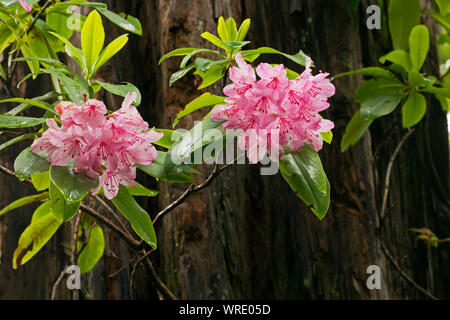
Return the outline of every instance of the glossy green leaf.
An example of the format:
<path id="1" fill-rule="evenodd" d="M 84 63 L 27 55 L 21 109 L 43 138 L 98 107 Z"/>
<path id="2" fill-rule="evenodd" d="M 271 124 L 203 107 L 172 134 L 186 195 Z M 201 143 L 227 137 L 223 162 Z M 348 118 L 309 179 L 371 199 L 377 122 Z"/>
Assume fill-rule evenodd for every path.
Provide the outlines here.
<path id="1" fill-rule="evenodd" d="M 195 64 L 193 63 L 184 68 L 172 74 L 169 81 L 169 85 L 172 86 L 172 84 L 184 76 L 191 70 L 195 68 Z"/>
<path id="2" fill-rule="evenodd" d="M 403 127 L 407 128 L 413 126 L 418 123 L 422 119 L 426 112 L 426 101 L 425 97 L 421 94 L 417 92 L 411 92 L 408 97 L 408 98 L 402 107 L 402 113 Z"/>
<path id="3" fill-rule="evenodd" d="M 201 34 L 201 37 L 205 39 L 213 44 L 218 47 L 223 49 L 227 51 L 231 50 L 230 49 L 227 45 L 224 44 L 222 40 L 221 40 L 216 36 L 208 32 L 205 32 Z"/>
<path id="4" fill-rule="evenodd" d="M 28 139 L 33 138 L 35 135 L 35 133 L 30 133 L 32 134 L 26 134 L 18 136 L 12 139 L 7 141 L 4 143 L 0 145 L 0 151 L 14 144 L 22 141 Z"/>
<path id="5" fill-rule="evenodd" d="M 178 48 L 164 55 L 159 59 L 158 64 L 160 64 L 165 60 L 168 58 L 176 56 L 183 56 L 193 53 L 191 52 L 206 50 L 202 48 Z"/>
<path id="6" fill-rule="evenodd" d="M 251 22 L 252 21 L 248 18 L 247 17 L 241 24 L 236 37 L 236 41 L 243 41 L 245 38 L 248 32 Z"/>
<path id="7" fill-rule="evenodd" d="M 48 171 L 50 165 L 44 157 L 35 154 L 30 151 L 30 148 L 26 148 L 21 152 L 15 160 L 14 165 L 14 169 L 17 174 L 19 179 L 23 179 L 28 178 L 32 174 Z"/>
<path id="8" fill-rule="evenodd" d="M 301 152 L 297 153 L 286 154 L 279 163 L 282 176 L 288 183 L 293 190 L 307 205 L 313 205 L 312 212 L 321 220 L 326 214 L 328 210 L 330 202 L 330 185 L 322 166 L 322 164 L 318 153 L 306 146 Z"/>
<path id="9" fill-rule="evenodd" d="M 301 49 L 297 54 L 293 55 L 290 55 L 269 47 L 261 47 L 259 48 L 250 50 L 242 51 L 241 53 L 244 59 L 248 60 L 248 61 L 252 62 L 261 54 L 279 54 L 298 64 L 302 66 L 306 66 L 306 58 L 308 57 Z"/>
<path id="10" fill-rule="evenodd" d="M 162 138 L 157 141 L 153 142 L 153 144 L 161 146 L 166 148 L 170 148 L 175 142 L 182 134 L 182 132 L 172 130 L 168 129 L 155 129 L 155 131 L 160 132 L 164 134 Z"/>
<path id="11" fill-rule="evenodd" d="M 72 29 L 68 27 L 68 23 L 69 15 L 65 14 L 61 14 L 60 12 L 54 12 L 46 15 L 46 23 L 48 27 L 65 38 L 69 40 L 72 35 L 73 31 Z"/>
<path id="12" fill-rule="evenodd" d="M 80 201 L 85 197 L 90 190 L 96 188 L 98 184 L 98 179 L 96 180 L 90 178 L 83 174 L 78 174 L 74 172 L 72 166 L 62 167 L 52 165 L 50 168 L 50 177 L 51 181 L 55 184 L 64 196 L 67 202 L 71 203 L 75 202 Z"/>
<path id="13" fill-rule="evenodd" d="M 158 157 L 149 165 L 141 165 L 137 164 L 136 167 L 144 172 L 149 175 L 159 180 L 178 183 L 192 183 L 193 179 L 187 171 L 176 173 L 166 174 L 164 167 L 164 163 L 168 152 L 158 151 Z"/>
<path id="14" fill-rule="evenodd" d="M 331 130 L 327 132 L 321 132 L 321 137 L 322 135 L 323 141 L 324 141 L 329 144 L 331 144 L 333 138 L 333 134 Z"/>
<path id="15" fill-rule="evenodd" d="M 88 16 L 83 26 L 81 33 L 81 42 L 83 55 L 85 60 L 88 73 L 88 77 L 92 75 L 95 64 L 102 50 L 104 44 L 105 36 L 104 30 L 101 18 L 99 14 L 96 10 L 93 10 Z"/>
<path id="16" fill-rule="evenodd" d="M 32 203 L 40 201 L 46 201 L 49 199 L 49 195 L 47 191 L 43 193 L 24 197 L 17 200 L 16 200 L 4 208 L 0 211 L 0 216 L 6 213 L 15 209 L 29 204 Z"/>
<path id="17" fill-rule="evenodd" d="M 57 33 L 53 32 L 49 33 L 61 40 L 65 45 L 65 50 L 68 55 L 74 59 L 86 75 L 87 75 L 88 71 L 88 67 L 86 63 L 85 59 L 83 56 L 82 50 L 79 49 L 74 46 L 65 38 Z"/>
<path id="18" fill-rule="evenodd" d="M 50 196 L 51 206 L 52 215 L 57 219 L 63 221 L 68 221 L 72 219 L 79 209 L 80 205 L 81 205 L 81 201 L 74 202 L 68 203 L 64 196 L 56 185 L 52 182 L 50 182 L 49 191 Z"/>
<path id="19" fill-rule="evenodd" d="M 31 259 L 48 241 L 56 232 L 60 226 L 62 222 L 54 218 L 53 215 L 44 215 L 44 216 L 32 222 L 24 231 L 20 237 L 17 249 L 14 251 L 13 260 L 13 268 L 16 269 Z"/>
<path id="20" fill-rule="evenodd" d="M 117 38 L 107 45 L 106 47 L 101 53 L 98 59 L 92 72 L 92 74 L 96 74 L 94 73 L 109 60 L 126 44 L 128 40 L 128 36 L 126 35 L 122 35 Z"/>
<path id="21" fill-rule="evenodd" d="M 368 80 L 362 82 L 355 92 L 354 101 L 361 104 L 370 99 L 376 98 L 380 96 L 387 95 L 402 95 L 407 88 L 404 84 L 400 82 L 395 80 L 379 79 L 374 79 Z"/>
<path id="22" fill-rule="evenodd" d="M 403 67 L 406 71 L 410 71 L 412 68 L 412 64 L 410 56 L 406 51 L 402 50 L 394 50 L 383 56 L 379 58 L 380 63 L 384 64 L 386 60 L 399 65 Z"/>
<path id="23" fill-rule="evenodd" d="M 86 244 L 82 249 L 77 261 L 80 268 L 80 273 L 86 273 L 92 270 L 97 263 L 103 255 L 105 247 L 105 241 L 103 231 L 99 225 L 94 225 L 89 231 Z"/>
<path id="24" fill-rule="evenodd" d="M 52 205 L 52 201 L 50 200 L 41 204 L 34 212 L 32 216 L 31 223 L 32 223 L 38 219 L 42 218 L 44 216 L 50 214 L 51 216 L 52 208 L 51 210 Z"/>
<path id="25" fill-rule="evenodd" d="M 395 79 L 395 75 L 391 72 L 388 70 L 382 68 L 376 67 L 366 67 L 368 68 L 364 68 L 352 71 L 339 74 L 334 77 L 334 78 L 338 78 L 343 76 L 354 75 L 364 75 L 378 78 L 391 79 Z"/>
<path id="26" fill-rule="evenodd" d="M 133 105 L 138 106 L 140 105 L 142 98 L 140 91 L 137 87 L 130 83 L 120 84 L 122 85 L 111 84 L 99 81 L 97 81 L 98 84 L 107 91 L 119 96 L 125 97 L 129 92 L 136 92 L 137 94 L 136 99 L 133 103 Z"/>
<path id="27" fill-rule="evenodd" d="M 159 192 L 155 190 L 149 189 L 138 183 L 136 183 L 136 186 L 132 187 L 128 186 L 124 187 L 127 189 L 131 196 L 138 196 L 153 197 L 157 195 L 158 195 Z"/>
<path id="28" fill-rule="evenodd" d="M 373 119 L 379 117 L 389 114 L 394 111 L 402 99 L 402 95 L 378 95 L 380 96 L 375 96 L 368 99 L 362 102 L 361 107 L 361 116 Z"/>
<path id="29" fill-rule="evenodd" d="M 363 117 L 361 114 L 359 109 L 353 116 L 345 128 L 345 132 L 342 138 L 340 147 L 342 152 L 346 151 L 349 147 L 355 145 L 361 138 L 369 127 L 373 120 L 374 119 Z"/>
<path id="30" fill-rule="evenodd" d="M 45 122 L 45 119 L 41 118 L 22 117 L 5 115 L 0 115 L 0 127 L 7 128 L 18 128 L 31 127 L 39 125 Z"/>
<path id="31" fill-rule="evenodd" d="M 428 88 L 424 88 L 420 89 L 420 91 L 434 94 L 443 96 L 447 98 L 450 98 L 450 88 L 440 87 L 426 87 Z"/>
<path id="32" fill-rule="evenodd" d="M 222 16 L 220 16 L 218 21 L 217 32 L 219 36 L 222 41 L 230 41 L 231 39 L 228 28 L 227 24 Z"/>
<path id="33" fill-rule="evenodd" d="M 129 222 L 130 222 L 133 229 L 144 241 L 152 247 L 155 248 L 157 247 L 157 241 L 156 236 L 151 219 L 147 212 L 139 206 L 135 199 L 131 196 L 127 189 L 122 186 L 119 191 L 116 197 L 112 199 L 112 201 L 116 207 Z"/>
<path id="34" fill-rule="evenodd" d="M 424 25 L 416 25 L 412 30 L 409 37 L 410 56 L 411 58 L 412 66 L 416 71 L 420 70 L 425 60 L 428 53 L 430 42 L 429 33 L 428 28 Z"/>
<path id="35" fill-rule="evenodd" d="M 215 65 L 211 67 L 205 72 L 198 70 L 194 73 L 198 75 L 202 78 L 202 82 L 198 88 L 196 89 L 200 90 L 207 87 L 211 85 L 219 80 L 224 77 L 224 70 L 225 66 L 219 65 Z"/>
<path id="36" fill-rule="evenodd" d="M 142 29 L 140 21 L 136 18 L 130 15 L 125 15 L 127 16 L 123 17 L 111 11 L 107 10 L 100 10 L 100 13 L 104 15 L 109 20 L 123 29 L 127 31 L 138 35 L 142 35 Z"/>
<path id="37" fill-rule="evenodd" d="M 408 50 L 408 40 L 410 32 L 414 26 L 420 23 L 420 17 L 421 13 L 419 0 L 390 0 L 389 3 L 388 14 L 389 28 L 394 48 L 397 49 Z"/>
<path id="38" fill-rule="evenodd" d="M 33 185 L 37 191 L 41 191 L 45 190 L 49 188 L 50 182 L 49 172 L 47 170 L 46 172 L 42 172 L 33 174 L 32 173 L 31 178 Z"/>
<path id="39" fill-rule="evenodd" d="M 223 103 L 224 103 L 226 97 L 218 96 L 212 94 L 208 92 L 201 95 L 187 104 L 183 110 L 178 113 L 173 125 L 174 128 L 181 118 L 201 108 L 218 104 Z"/>

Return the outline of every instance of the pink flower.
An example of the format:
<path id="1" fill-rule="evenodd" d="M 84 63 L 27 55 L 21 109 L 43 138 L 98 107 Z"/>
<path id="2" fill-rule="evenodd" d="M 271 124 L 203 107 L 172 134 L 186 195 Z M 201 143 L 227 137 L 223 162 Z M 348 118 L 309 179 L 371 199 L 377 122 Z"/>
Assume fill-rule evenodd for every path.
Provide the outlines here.
<path id="1" fill-rule="evenodd" d="M 247 156 L 251 162 L 258 162 L 268 153 L 273 160 L 277 160 L 275 154 L 282 156 L 284 152 L 284 147 L 288 146 L 291 151 L 296 152 L 301 150 L 305 144 L 309 145 L 317 151 L 322 148 L 323 140 L 320 133 L 330 131 L 334 126 L 333 122 L 321 118 L 319 112 L 329 108 L 328 98 L 335 94 L 335 89 L 327 77 L 329 73 L 323 73 L 313 76 L 310 68 L 311 60 L 307 58 L 306 67 L 303 73 L 293 80 L 288 80 L 286 70 L 283 65 L 272 66 L 263 62 L 257 66 L 256 72 L 260 79 L 258 81 L 252 67 L 244 61 L 241 55 L 237 53 L 236 60 L 238 67 L 230 68 L 230 79 L 233 83 L 224 87 L 224 92 L 227 96 L 226 104 L 215 107 L 211 113 L 211 120 L 223 122 L 224 129 L 237 129 L 239 133 L 238 143 L 240 148 L 247 151 Z M 277 133 L 277 138 L 273 135 Z"/>
<path id="2" fill-rule="evenodd" d="M 157 158 L 157 152 L 152 143 L 160 139 L 164 133 L 158 133 L 153 129 L 149 129 L 148 123 L 143 120 L 138 111 L 132 104 L 137 94 L 133 92 L 128 94 L 125 98 L 121 108 L 107 117 L 107 110 L 103 102 L 92 99 L 87 101 L 81 106 L 71 102 L 61 102 L 55 108 L 62 126 L 57 125 L 55 119 L 46 119 L 49 128 L 32 144 L 31 151 L 38 154 L 46 154 L 47 160 L 56 166 L 66 166 L 73 162 L 75 166 L 74 172 L 84 174 L 93 179 L 99 179 L 98 187 L 90 192 L 96 193 L 102 186 L 106 198 L 111 199 L 117 195 L 120 185 L 135 186 L 136 168 L 135 163 L 150 165 Z"/>
<path id="3" fill-rule="evenodd" d="M 27 0 L 19 0 L 20 5 L 27 11 L 30 12 L 32 9 L 30 5 L 25 1 Z"/>

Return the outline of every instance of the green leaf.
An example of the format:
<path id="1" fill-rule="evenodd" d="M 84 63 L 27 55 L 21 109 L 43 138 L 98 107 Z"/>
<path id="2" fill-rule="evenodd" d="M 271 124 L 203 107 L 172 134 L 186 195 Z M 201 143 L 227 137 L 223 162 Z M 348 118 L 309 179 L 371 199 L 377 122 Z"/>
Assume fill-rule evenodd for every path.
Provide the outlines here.
<path id="1" fill-rule="evenodd" d="M 201 108 L 208 106 L 224 103 L 226 97 L 218 96 L 212 94 L 208 92 L 201 95 L 187 104 L 183 110 L 178 113 L 173 125 L 174 128 L 181 118 Z"/>
<path id="2" fill-rule="evenodd" d="M 5 115 L 0 115 L 0 127 L 7 128 L 20 128 L 31 127 L 39 125 L 45 122 L 45 119 L 41 118 L 22 117 Z"/>
<path id="3" fill-rule="evenodd" d="M 140 21 L 136 18 L 130 15 L 123 17 L 115 13 L 108 10 L 100 10 L 101 15 L 102 14 L 108 19 L 112 22 L 120 27 L 125 30 L 138 35 L 142 35 L 142 29 Z"/>
<path id="4" fill-rule="evenodd" d="M 104 30 L 101 18 L 99 14 L 96 10 L 93 10 L 88 16 L 83 26 L 81 33 L 81 42 L 83 55 L 85 60 L 88 73 L 87 74 L 88 79 L 92 75 L 95 64 L 102 50 L 104 44 L 105 36 Z"/>
<path id="5" fill-rule="evenodd" d="M 396 80 L 378 79 L 369 80 L 363 81 L 356 91 L 354 97 L 354 101 L 361 104 L 370 99 L 375 98 L 382 95 L 402 95 L 407 88 L 404 84 Z"/>
<path id="6" fill-rule="evenodd" d="M 222 41 L 227 41 L 231 40 L 227 24 L 222 16 L 221 16 L 218 21 L 217 32 L 219 36 Z"/>
<path id="7" fill-rule="evenodd" d="M 201 37 L 212 43 L 216 46 L 223 49 L 228 52 L 229 50 L 230 52 L 230 48 L 222 42 L 219 38 L 208 32 L 205 32 L 201 34 Z"/>
<path id="8" fill-rule="evenodd" d="M 202 48 L 178 48 L 162 56 L 159 60 L 158 64 L 162 64 L 161 63 L 168 58 L 175 56 L 183 56 L 193 53 L 191 52 L 206 50 Z"/>
<path id="9" fill-rule="evenodd" d="M 101 53 L 98 59 L 92 72 L 92 75 L 94 75 L 96 71 L 115 55 L 127 42 L 128 41 L 128 37 L 125 33 L 125 35 L 120 36 L 107 45 L 106 47 Z"/>
<path id="10" fill-rule="evenodd" d="M 55 184 L 51 181 L 49 188 L 50 197 L 51 203 L 51 207 L 52 215 L 57 219 L 63 221 L 68 221 L 72 219 L 79 209 L 80 205 L 81 205 L 81 201 L 69 203 L 65 200 L 64 196 Z"/>
<path id="11" fill-rule="evenodd" d="M 55 32 L 59 34 L 65 38 L 68 39 L 72 36 L 73 31 L 72 29 L 68 27 L 68 22 L 69 16 L 66 14 L 62 14 L 59 12 L 54 12 L 46 15 L 46 23 L 48 27 L 49 27 Z"/>
<path id="12" fill-rule="evenodd" d="M 18 136 L 0 145 L 0 151 L 14 144 L 22 141 L 28 139 L 32 138 L 37 134 L 33 133 L 30 133 L 32 134 L 27 134 Z"/>
<path id="13" fill-rule="evenodd" d="M 86 75 L 87 75 L 88 71 L 88 68 L 84 57 L 82 51 L 74 46 L 66 39 L 62 36 L 57 33 L 53 32 L 48 32 L 51 34 L 61 40 L 65 45 L 65 50 L 68 55 L 74 59 Z"/>
<path id="14" fill-rule="evenodd" d="M 55 184 L 64 196 L 68 203 L 71 203 L 81 201 L 88 193 L 92 189 L 96 188 L 98 185 L 98 179 L 95 180 L 90 178 L 83 174 L 78 174 L 74 172 L 72 166 L 62 167 L 52 165 L 50 168 L 50 177 L 51 181 Z"/>
<path id="15" fill-rule="evenodd" d="M 31 223 L 35 222 L 38 219 L 44 216 L 50 214 L 51 216 L 51 211 L 52 201 L 50 200 L 41 204 L 34 212 L 32 216 Z"/>
<path id="16" fill-rule="evenodd" d="M 435 0 L 435 1 L 439 8 L 440 12 L 442 15 L 446 15 L 450 10 L 450 1 L 448 0 Z"/>
<path id="17" fill-rule="evenodd" d="M 426 92 L 431 93 L 436 95 L 440 95 L 446 97 L 446 98 L 450 98 L 450 90 L 449 88 L 439 87 L 428 87 L 424 88 L 421 88 L 420 91 L 422 92 Z"/>
<path id="18" fill-rule="evenodd" d="M 364 101 L 361 105 L 361 116 L 373 119 L 389 114 L 394 111 L 402 99 L 402 95 L 380 95 L 368 99 Z"/>
<path id="19" fill-rule="evenodd" d="M 35 154 L 30 151 L 30 146 L 21 152 L 15 160 L 14 165 L 14 169 L 18 176 L 18 178 L 22 180 L 29 177 L 32 174 L 48 171 L 50 165 L 45 158 Z"/>
<path id="20" fill-rule="evenodd" d="M 184 76 L 191 70 L 195 68 L 195 64 L 193 63 L 184 68 L 172 74 L 169 81 L 169 85 L 172 86 L 172 84 Z"/>
<path id="21" fill-rule="evenodd" d="M 229 17 L 226 21 L 227 28 L 229 37 L 230 38 L 226 41 L 236 41 L 237 32 L 237 28 L 235 20 L 231 17 Z"/>
<path id="22" fill-rule="evenodd" d="M 135 200 L 130 194 L 127 189 L 121 186 L 117 195 L 112 201 L 116 207 L 129 222 L 130 222 L 133 229 L 144 241 L 152 247 L 156 249 L 157 245 L 157 241 L 156 236 L 151 219 L 147 212 L 139 206 L 139 205 Z"/>
<path id="23" fill-rule="evenodd" d="M 430 81 L 418 72 L 414 70 L 408 73 L 408 82 L 411 87 L 427 86 L 430 85 Z"/>
<path id="24" fill-rule="evenodd" d="M 427 14 L 434 18 L 436 21 L 440 23 L 443 27 L 447 29 L 447 31 L 450 30 L 450 16 L 446 15 L 444 15 L 434 12 L 427 12 Z"/>
<path id="25" fill-rule="evenodd" d="M 153 142 L 153 144 L 161 146 L 166 148 L 170 148 L 174 143 L 182 134 L 181 132 L 176 131 L 168 129 L 155 129 L 155 131 L 159 132 L 163 132 L 164 136 L 160 139 L 157 141 Z"/>
<path id="26" fill-rule="evenodd" d="M 79 256 L 77 261 L 80 268 L 80 273 L 86 273 L 92 270 L 97 263 L 103 255 L 105 247 L 105 241 L 103 231 L 99 225 L 94 225 L 89 231 L 87 241 Z"/>
<path id="27" fill-rule="evenodd" d="M 49 172 L 47 170 L 46 172 L 36 173 L 31 175 L 31 178 L 33 185 L 37 191 L 41 191 L 45 190 L 49 188 L 50 182 Z"/>
<path id="28" fill-rule="evenodd" d="M 44 215 L 44 216 L 32 222 L 24 231 L 20 237 L 17 249 L 14 251 L 13 260 L 13 268 L 16 269 L 31 259 L 48 241 L 56 232 L 60 226 L 62 222 L 56 219 L 51 215 Z"/>
<path id="29" fill-rule="evenodd" d="M 31 99 L 15 98 L 11 98 L 9 99 L 1 100 L 0 103 L 4 103 L 13 102 L 19 103 L 32 106 L 38 107 L 54 114 L 56 114 L 55 110 L 51 109 L 48 104 L 44 102 Z M 11 114 L 11 111 L 4 115 L 16 116 L 14 115 L 16 114 Z M 22 118 L 20 117 L 15 117 L 18 118 Z M 22 113 L 23 109 L 21 109 Z M 44 121 L 45 123 L 45 118 Z"/>
<path id="30" fill-rule="evenodd" d="M 429 47 L 429 43 L 430 41 L 428 28 L 424 25 L 416 25 L 412 30 L 409 37 L 410 54 L 412 66 L 416 71 L 420 71 L 421 68 L 425 60 L 428 53 Z"/>
<path id="31" fill-rule="evenodd" d="M 166 174 L 164 168 L 164 163 L 168 152 L 158 151 L 158 157 L 149 165 L 141 165 L 137 164 L 136 167 L 144 172 L 149 175 L 157 179 L 170 182 L 181 183 L 192 183 L 193 179 L 186 171 L 177 173 Z"/>
<path id="32" fill-rule="evenodd" d="M 158 191 L 149 189 L 138 183 L 136 183 L 136 186 L 132 187 L 128 186 L 124 187 L 127 189 L 131 196 L 138 196 L 153 197 L 157 195 L 158 195 L 159 192 Z"/>
<path id="33" fill-rule="evenodd" d="M 408 50 L 408 39 L 411 29 L 416 25 L 420 23 L 420 14 L 421 16 L 419 0 L 390 0 L 389 3 L 388 14 L 389 28 L 394 48 L 395 49 L 399 49 Z"/>
<path id="34" fill-rule="evenodd" d="M 221 79 L 224 75 L 224 68 L 226 67 L 219 65 L 215 65 L 211 67 L 205 72 L 198 70 L 193 74 L 195 74 L 199 75 L 202 79 L 202 83 L 199 85 L 197 89 L 200 90 L 211 85 Z"/>
<path id="35" fill-rule="evenodd" d="M 125 97 L 129 92 L 136 92 L 137 94 L 136 99 L 133 103 L 133 105 L 138 106 L 140 105 L 142 98 L 142 96 L 138 88 L 132 84 L 131 83 L 127 83 L 122 85 L 118 85 L 106 83 L 105 82 L 97 81 L 98 84 L 107 91 L 119 96 Z"/>
<path id="36" fill-rule="evenodd" d="M 360 139 L 369 127 L 373 120 L 374 119 L 367 118 L 362 116 L 359 109 L 353 116 L 345 128 L 345 132 L 342 138 L 341 143 L 341 152 L 345 151 L 351 146 L 355 145 Z"/>
<path id="37" fill-rule="evenodd" d="M 414 91 L 409 94 L 408 98 L 402 107 L 402 113 L 403 127 L 407 128 L 413 126 L 418 123 L 422 119 L 426 112 L 426 101 L 425 97 L 421 94 Z"/>
<path id="38" fill-rule="evenodd" d="M 164 163 L 164 170 L 167 175 L 175 172 L 179 172 L 185 167 L 187 160 L 191 160 L 191 156 L 198 150 L 216 141 L 214 136 L 208 137 L 213 129 L 221 127 L 221 122 L 212 121 L 209 116 L 202 121 L 198 123 L 190 130 L 184 133 L 169 149 Z M 223 134 L 221 138 L 223 139 Z"/>
<path id="39" fill-rule="evenodd" d="M 6 213 L 15 209 L 29 204 L 32 203 L 40 201 L 46 201 L 49 199 L 49 195 L 47 191 L 43 193 L 24 197 L 17 200 L 16 200 L 4 208 L 0 211 L 0 216 Z"/>
<path id="40" fill-rule="evenodd" d="M 321 132 L 321 135 L 323 139 L 326 143 L 331 144 L 333 138 L 333 134 L 331 130 L 327 132 Z"/>
<path id="41" fill-rule="evenodd" d="M 224 57 L 221 53 L 215 50 L 205 49 L 200 49 L 198 50 L 193 51 L 190 53 L 185 55 L 180 64 L 180 68 L 182 69 L 185 68 L 186 65 L 189 60 L 195 55 L 199 53 L 210 53 Z M 198 67 L 198 65 L 195 66 Z M 204 71 L 203 69 L 202 71 Z"/>
<path id="42" fill-rule="evenodd" d="M 306 146 L 301 152 L 288 154 L 279 162 L 280 166 L 280 170 L 283 177 L 288 183 L 293 190 L 307 205 L 313 205 L 312 212 L 321 220 L 326 214 L 328 210 L 330 202 L 330 185 L 322 166 L 322 164 L 318 153 Z"/>
<path id="43" fill-rule="evenodd" d="M 268 47 L 261 47 L 259 48 L 250 50 L 242 51 L 241 52 L 243 58 L 250 62 L 252 62 L 261 54 L 279 54 L 302 66 L 306 66 L 306 58 L 308 57 L 301 49 L 297 54 L 293 55 L 286 54 L 275 49 Z"/>
<path id="44" fill-rule="evenodd" d="M 388 70 L 382 68 L 376 67 L 366 67 L 368 68 L 364 68 L 352 71 L 339 74 L 334 77 L 335 79 L 343 76 L 354 75 L 364 75 L 378 78 L 391 79 L 395 79 L 395 75 L 391 72 Z"/>
<path id="45" fill-rule="evenodd" d="M 386 60 L 399 65 L 403 67 L 406 71 L 410 71 L 412 68 L 412 64 L 410 56 L 406 51 L 402 50 L 394 50 L 383 56 L 379 58 L 380 63 L 384 64 Z"/>
<path id="46" fill-rule="evenodd" d="M 236 41 L 243 41 L 245 38 L 248 32 L 251 22 L 252 21 L 248 18 L 247 17 L 241 24 L 236 37 Z"/>

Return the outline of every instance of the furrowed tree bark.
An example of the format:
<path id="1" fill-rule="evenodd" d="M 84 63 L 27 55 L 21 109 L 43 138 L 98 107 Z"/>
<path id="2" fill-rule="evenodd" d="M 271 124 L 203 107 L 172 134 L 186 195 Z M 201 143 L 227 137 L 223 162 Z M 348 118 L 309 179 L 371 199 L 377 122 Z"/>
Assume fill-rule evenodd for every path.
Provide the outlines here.
<path id="1" fill-rule="evenodd" d="M 335 122 L 333 143 L 324 147 L 320 154 L 331 185 L 331 207 L 322 222 L 295 195 L 281 176 L 261 176 L 258 165 L 236 165 L 226 170 L 204 191 L 191 195 L 184 203 L 158 222 L 157 230 L 159 249 L 149 257 L 162 280 L 178 298 L 193 299 L 419 299 L 427 297 L 404 279 L 382 250 L 383 243 L 403 270 L 421 286 L 439 298 L 450 298 L 448 244 L 443 243 L 436 249 L 416 240 L 409 228 L 429 228 L 441 239 L 449 236 L 449 156 L 446 118 L 437 101 L 429 98 L 427 116 L 401 148 L 393 164 L 385 219 L 381 223 L 379 215 L 389 160 L 404 133 L 398 112 L 375 121 L 359 143 L 344 153 L 340 152 L 339 144 L 346 124 L 359 106 L 353 103 L 354 91 L 362 81 L 362 77 L 343 77 L 334 81 L 337 91 L 325 116 Z M 99 79 L 113 82 L 128 81 L 140 87 L 143 99 L 140 110 L 148 122 L 160 128 L 170 128 L 177 113 L 191 100 L 201 94 L 195 88 L 199 80 L 186 77 L 169 87 L 169 76 L 178 69 L 180 59 L 171 58 L 158 67 L 158 59 L 164 54 L 179 47 L 210 46 L 199 35 L 206 30 L 215 33 L 217 18 L 232 16 L 239 23 L 248 17 L 252 19 L 249 47 L 269 46 L 294 55 L 300 48 L 312 57 L 317 68 L 333 75 L 367 66 L 376 65 L 378 57 L 390 50 L 387 26 L 382 24 L 382 30 L 368 30 L 366 25 L 368 1 L 362 1 L 359 10 L 352 10 L 346 1 L 306 0 L 277 1 L 185 0 L 118 1 L 107 0 L 109 10 L 128 13 L 139 18 L 143 28 L 143 37 L 132 35 L 124 50 L 102 69 Z M 61 244 L 65 231 L 49 243 L 37 257 L 18 271 L 11 271 L 12 252 L 33 211 L 26 207 L 0 218 L 0 298 L 49 298 L 53 284 L 66 262 Z M 118 279 L 107 279 L 106 275 L 118 270 L 134 255 L 116 236 L 110 234 L 108 244 L 112 250 L 83 282 L 94 298 L 129 299 L 128 289 L 130 268 L 126 268 Z M 188 185 L 159 183 L 160 193 L 157 199 L 139 200 L 152 216 L 181 195 Z M 1 207 L 32 190 L 24 189 L 20 183 L 1 175 Z M 140 299 L 156 299 L 157 295 L 143 265 L 137 271 L 135 296 Z M 378 265 L 381 270 L 381 290 L 369 290 L 366 285 L 368 265 Z M 0 153 L 0 163 L 9 165 L 25 144 Z M 433 36 L 429 61 L 437 61 L 435 44 L 437 27 L 430 19 L 424 18 Z M 301 73 L 301 68 L 277 56 L 265 55 L 264 61 L 281 63 Z M 177 127 L 189 127 L 207 111 L 200 111 L 186 117 Z M 107 42 L 124 32 L 107 22 Z M 102 93 L 109 106 L 120 106 L 121 99 Z M 426 73 L 438 75 L 438 65 L 427 61 Z M 204 165 L 196 182 L 201 183 L 211 169 Z M 70 298 L 68 291 L 62 287 L 59 298 Z M 157 186 L 154 181 L 142 176 L 139 181 Z M 431 10 L 429 1 L 421 1 L 424 10 Z M 214 85 L 215 92 L 219 94 L 223 84 Z"/>

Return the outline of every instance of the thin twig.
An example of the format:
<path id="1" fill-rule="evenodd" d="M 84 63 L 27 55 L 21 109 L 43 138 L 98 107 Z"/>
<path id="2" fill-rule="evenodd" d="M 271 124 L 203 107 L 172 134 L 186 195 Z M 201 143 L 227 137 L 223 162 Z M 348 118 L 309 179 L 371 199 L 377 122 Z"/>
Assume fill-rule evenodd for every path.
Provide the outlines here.
<path id="1" fill-rule="evenodd" d="M 151 249 L 151 250 L 147 252 L 144 250 L 142 250 L 142 255 L 136 262 L 133 266 L 130 276 L 130 283 L 129 287 L 130 295 L 134 301 L 135 299 L 135 293 L 134 295 L 135 289 L 135 277 L 138 265 L 154 251 L 154 249 Z"/>
<path id="2" fill-rule="evenodd" d="M 153 224 L 156 224 L 161 218 L 180 205 L 186 199 L 193 193 L 198 192 L 202 190 L 206 187 L 210 185 L 213 180 L 223 171 L 234 163 L 234 162 L 219 168 L 217 164 L 215 165 L 213 170 L 206 180 L 200 185 L 191 184 L 179 198 L 174 201 L 156 215 L 153 221 Z"/>
<path id="3" fill-rule="evenodd" d="M 382 204 L 380 212 L 380 216 L 381 222 L 385 219 L 385 212 L 386 208 L 390 182 L 390 177 L 393 165 L 398 153 L 403 145 L 407 139 L 415 130 L 414 128 L 409 130 L 406 134 L 405 133 L 399 142 L 392 155 L 388 164 L 387 170 L 386 172 L 385 183 L 382 201 Z"/>
<path id="4" fill-rule="evenodd" d="M 139 252 L 133 256 L 127 263 L 118 270 L 117 271 L 112 273 L 107 276 L 109 278 L 113 278 L 118 275 L 118 274 L 124 270 L 139 256 L 140 252 Z"/>
<path id="5" fill-rule="evenodd" d="M 178 300 L 177 298 L 170 290 L 162 281 L 157 274 L 148 256 L 148 254 L 144 254 L 145 262 L 146 265 L 149 271 L 149 274 L 151 279 L 153 283 L 156 287 L 158 291 L 164 299 L 171 300 Z"/>
<path id="6" fill-rule="evenodd" d="M 56 281 L 55 282 L 52 289 L 51 300 L 55 300 L 56 296 L 56 291 L 59 285 L 67 271 L 68 266 L 65 266 L 63 270 L 60 274 Z"/>
<path id="7" fill-rule="evenodd" d="M 109 228 L 115 232 L 124 240 L 133 247 L 137 248 L 141 246 L 142 244 L 143 243 L 134 239 L 128 235 L 118 226 L 95 210 L 85 205 L 81 204 L 80 209 L 86 213 L 97 219 L 100 223 Z"/>
<path id="8" fill-rule="evenodd" d="M 126 226 L 115 211 L 100 197 L 100 196 L 96 195 L 94 197 L 102 206 L 106 208 L 109 213 L 113 216 L 125 232 L 131 237 L 133 236 L 129 233 L 129 232 Z"/>
<path id="9" fill-rule="evenodd" d="M 394 258 L 382 241 L 381 242 L 381 246 L 383 251 L 387 257 L 397 270 L 404 279 L 408 282 L 415 288 L 420 291 L 428 297 L 433 300 L 440 300 L 436 297 L 430 292 L 418 284 L 401 268 L 399 264 Z"/>

